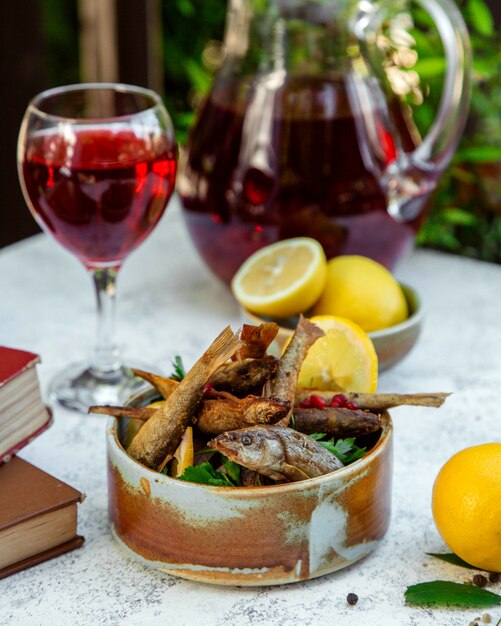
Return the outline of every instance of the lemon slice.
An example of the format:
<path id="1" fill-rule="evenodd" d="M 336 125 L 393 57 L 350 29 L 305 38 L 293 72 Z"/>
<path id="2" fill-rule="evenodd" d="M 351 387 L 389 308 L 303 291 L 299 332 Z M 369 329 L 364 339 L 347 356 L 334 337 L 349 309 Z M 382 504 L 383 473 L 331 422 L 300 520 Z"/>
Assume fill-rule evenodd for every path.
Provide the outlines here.
<path id="1" fill-rule="evenodd" d="M 319 298 L 325 286 L 327 271 L 326 257 L 322 247 L 316 240 L 304 236 L 280 241 L 260 249 L 248 258 L 234 276 L 231 286 L 234 296 L 242 306 L 257 314 L 279 317 L 286 317 L 297 314 L 310 308 Z"/>
<path id="2" fill-rule="evenodd" d="M 182 475 L 187 466 L 193 466 L 194 460 L 193 427 L 187 427 L 180 444 L 174 454 L 172 470 L 171 475 L 178 477 Z"/>
<path id="3" fill-rule="evenodd" d="M 340 317 L 323 315 L 313 317 L 309 320 L 324 331 L 325 336 L 317 340 L 309 350 L 299 373 L 298 386 L 328 390 L 372 393 L 376 391 L 378 378 L 378 362 L 377 355 L 371 340 L 365 332 L 356 324 L 350 320 Z"/>

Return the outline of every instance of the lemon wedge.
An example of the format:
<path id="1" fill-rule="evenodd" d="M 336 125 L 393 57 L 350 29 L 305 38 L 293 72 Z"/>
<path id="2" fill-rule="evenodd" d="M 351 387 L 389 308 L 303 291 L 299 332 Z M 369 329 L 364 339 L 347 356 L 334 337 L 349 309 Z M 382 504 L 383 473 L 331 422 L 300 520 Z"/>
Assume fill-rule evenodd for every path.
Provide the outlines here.
<path id="1" fill-rule="evenodd" d="M 179 445 L 174 454 L 173 465 L 171 475 L 178 477 L 182 475 L 187 466 L 193 466 L 194 459 L 193 428 L 188 426 Z"/>
<path id="2" fill-rule="evenodd" d="M 277 242 L 258 250 L 245 261 L 234 276 L 231 286 L 234 296 L 243 307 L 258 314 L 276 317 L 288 317 L 309 309 L 319 298 L 324 289 L 327 275 L 327 262 L 322 246 L 315 240 L 304 236 Z"/>
<path id="3" fill-rule="evenodd" d="M 316 341 L 308 352 L 300 371 L 298 381 L 298 387 L 311 387 L 319 389 L 351 392 L 372 393 L 376 391 L 378 379 L 378 362 L 377 355 L 371 340 L 365 332 L 356 324 L 349 319 L 333 316 L 324 315 L 311 317 L 310 321 L 322 329 L 326 335 Z"/>

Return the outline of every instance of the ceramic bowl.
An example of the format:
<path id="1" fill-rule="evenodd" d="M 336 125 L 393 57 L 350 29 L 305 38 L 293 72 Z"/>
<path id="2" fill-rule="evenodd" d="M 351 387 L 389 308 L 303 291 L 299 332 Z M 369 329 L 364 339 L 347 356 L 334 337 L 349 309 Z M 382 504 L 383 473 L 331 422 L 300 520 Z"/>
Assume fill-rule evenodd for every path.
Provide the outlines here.
<path id="1" fill-rule="evenodd" d="M 374 345 L 378 358 L 379 372 L 385 371 L 399 362 L 411 351 L 418 339 L 421 330 L 423 319 L 423 312 L 420 298 L 416 290 L 407 285 L 400 283 L 409 307 L 409 317 L 403 322 L 385 329 L 368 333 Z M 278 357 L 282 352 L 283 346 L 292 333 L 297 323 L 297 318 L 291 318 L 284 320 L 261 317 L 245 309 L 241 309 L 242 320 L 246 323 L 259 324 L 265 321 L 276 321 L 280 326 L 278 335 L 268 351 Z"/>
<path id="2" fill-rule="evenodd" d="M 199 485 L 178 480 L 148 469 L 127 455 L 123 446 L 128 426 L 127 420 L 110 419 L 107 428 L 108 483 L 109 516 L 113 535 L 122 548 L 145 565 L 183 578 L 223 585 L 272 585 L 307 580 L 338 570 L 354 563 L 371 552 L 385 535 L 389 525 L 392 469 L 392 425 L 390 415 L 384 414 L 382 431 L 374 436 L 373 447 L 363 458 L 336 472 L 299 482 L 273 486 L 236 488 Z M 154 399 L 155 393 L 151 388 L 132 399 L 131 404 L 142 405 Z"/>

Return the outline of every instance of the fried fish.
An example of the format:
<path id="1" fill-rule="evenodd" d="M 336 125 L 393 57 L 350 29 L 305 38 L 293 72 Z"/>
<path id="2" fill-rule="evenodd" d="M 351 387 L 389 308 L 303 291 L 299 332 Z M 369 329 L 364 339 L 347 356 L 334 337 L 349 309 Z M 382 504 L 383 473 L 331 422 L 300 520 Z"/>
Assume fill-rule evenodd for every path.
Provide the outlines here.
<path id="1" fill-rule="evenodd" d="M 387 393 L 368 393 L 342 392 L 348 402 L 355 403 L 359 409 L 367 409 L 373 411 L 381 411 L 404 405 L 415 406 L 433 407 L 437 408 L 441 406 L 450 393 L 423 393 L 409 394 Z M 311 388 L 303 388 L 297 392 L 295 400 L 296 405 L 310 397 L 312 394 L 321 396 L 328 402 L 339 392 L 333 391 L 318 390 Z"/>
<path id="2" fill-rule="evenodd" d="M 294 419 L 294 427 L 298 430 L 304 433 L 325 433 L 333 436 L 337 438 L 356 437 L 377 431 L 381 428 L 381 419 L 379 415 L 367 411 L 333 407 L 327 407 L 323 409 L 307 408 L 296 407 L 293 411 Z"/>
<path id="3" fill-rule="evenodd" d="M 164 399 L 167 399 L 176 388 L 178 384 L 176 380 L 141 370 L 137 369 L 131 369 L 134 375 L 148 382 L 161 394 Z"/>
<path id="4" fill-rule="evenodd" d="M 241 397 L 254 393 L 260 393 L 263 386 L 275 373 L 278 368 L 278 360 L 273 356 L 267 355 L 262 358 L 247 358 L 242 361 L 234 361 L 223 364 L 213 375 L 210 379 L 211 385 L 218 390 L 231 392 L 233 394 Z"/>
<path id="5" fill-rule="evenodd" d="M 240 333 L 240 339 L 243 344 L 242 348 L 238 351 L 237 356 L 240 361 L 246 358 L 261 358 L 265 356 L 268 348 L 278 333 L 279 329 L 278 323 L 270 322 L 266 322 L 257 326 L 246 324 L 243 325 Z"/>
<path id="6" fill-rule="evenodd" d="M 240 342 L 228 326 L 216 339 L 208 349 L 189 371 L 165 402 L 161 405 L 144 425 L 132 441 L 127 450 L 132 457 L 150 468 L 157 468 L 165 463 L 167 458 L 176 450 L 187 427 L 190 423 L 202 398 L 205 386 L 213 373 L 242 346 Z"/>
<path id="7" fill-rule="evenodd" d="M 196 425 L 201 432 L 212 435 L 221 433 L 230 430 L 234 430 L 258 424 L 274 424 L 289 413 L 291 406 L 290 402 L 271 397 L 247 396 L 243 398 L 238 398 L 226 392 L 216 392 L 212 391 L 203 398 L 197 414 Z"/>
<path id="8" fill-rule="evenodd" d="M 309 436 L 286 427 L 276 426 L 258 426 L 222 433 L 210 441 L 208 445 L 222 453 L 231 460 L 250 470 L 256 471 L 275 480 L 296 481 L 322 475 L 344 467 L 343 463 L 334 455 Z"/>
<path id="9" fill-rule="evenodd" d="M 301 315 L 298 324 L 289 344 L 279 361 L 277 372 L 270 382 L 267 386 L 266 395 L 271 395 L 290 402 L 293 407 L 296 394 L 296 388 L 299 372 L 310 347 L 321 337 L 324 336 L 324 332 Z M 289 424 L 290 414 L 282 420 L 281 424 L 285 426 Z"/>

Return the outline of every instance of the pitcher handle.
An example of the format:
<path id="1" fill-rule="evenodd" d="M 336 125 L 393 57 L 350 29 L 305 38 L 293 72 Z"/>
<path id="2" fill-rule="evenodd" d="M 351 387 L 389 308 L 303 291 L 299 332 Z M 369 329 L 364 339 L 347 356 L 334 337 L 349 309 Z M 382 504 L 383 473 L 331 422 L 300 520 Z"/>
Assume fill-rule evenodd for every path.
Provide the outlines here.
<path id="1" fill-rule="evenodd" d="M 452 0 L 417 0 L 432 17 L 443 43 L 446 65 L 444 84 L 436 118 L 422 141 L 414 151 L 406 153 L 401 146 L 389 114 L 386 100 L 379 82 L 367 80 L 355 65 L 350 80 L 350 95 L 364 129 L 362 131 L 367 142 L 361 141 L 363 158 L 374 172 L 387 196 L 388 212 L 398 221 L 409 221 L 415 219 L 421 210 L 424 196 L 428 195 L 435 188 L 442 173 L 449 163 L 460 139 L 468 114 L 470 91 L 471 48 L 467 29 L 460 12 Z M 381 9 L 372 5 L 373 10 L 359 12 L 354 29 L 360 42 L 374 39 L 364 36 L 373 29 L 375 20 L 379 21 Z M 393 139 L 391 158 L 380 158 L 385 143 Z M 383 112 L 384 120 L 370 119 L 374 105 Z"/>

